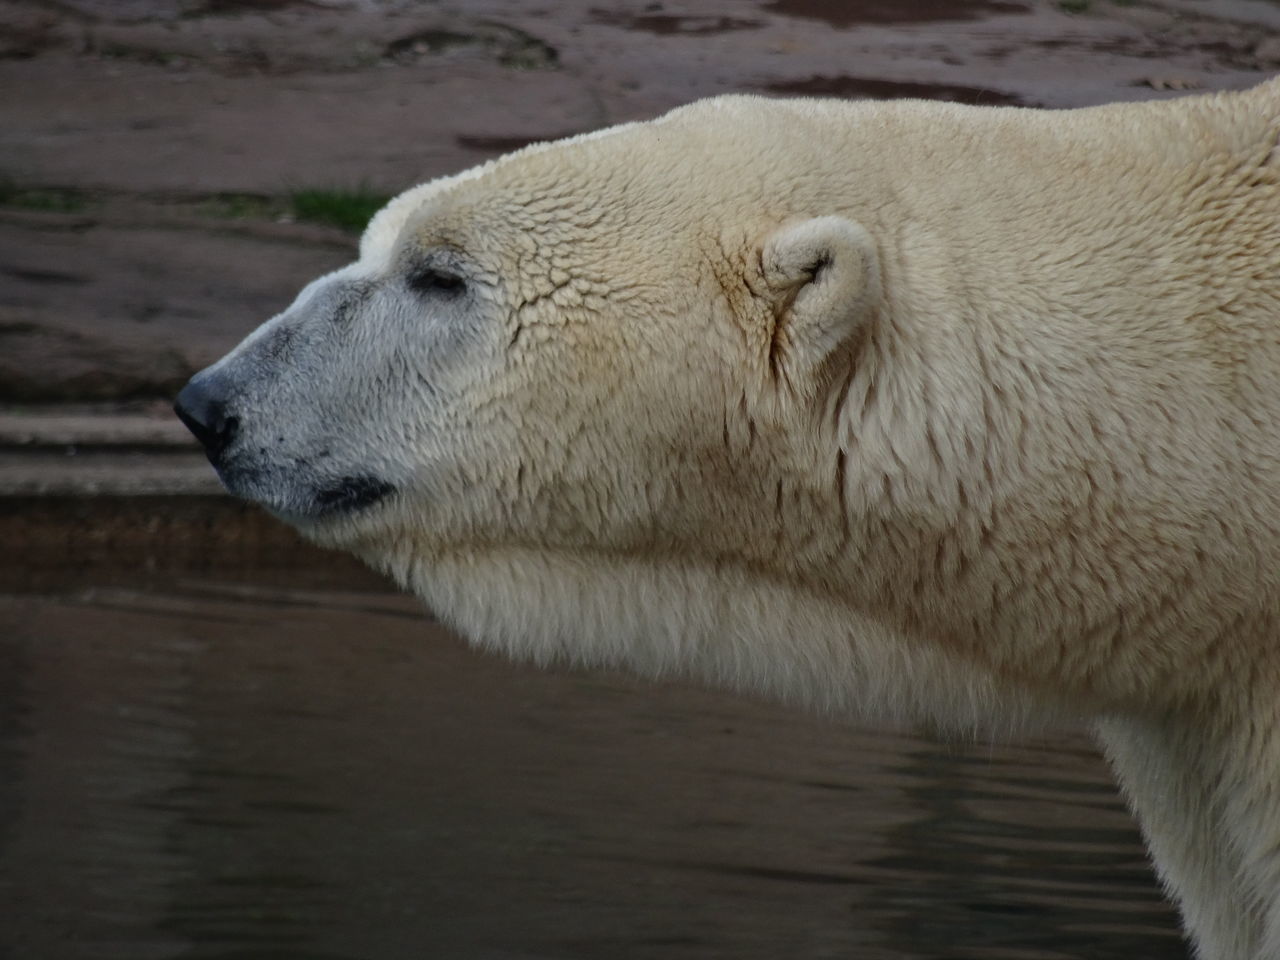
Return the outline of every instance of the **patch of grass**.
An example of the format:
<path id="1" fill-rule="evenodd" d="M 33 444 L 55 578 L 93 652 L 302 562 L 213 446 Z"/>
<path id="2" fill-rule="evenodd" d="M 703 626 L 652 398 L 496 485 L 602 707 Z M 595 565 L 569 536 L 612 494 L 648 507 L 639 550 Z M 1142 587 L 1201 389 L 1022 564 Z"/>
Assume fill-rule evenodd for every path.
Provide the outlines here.
<path id="1" fill-rule="evenodd" d="M 134 206 L 146 209 L 171 208 L 179 213 L 219 219 L 288 222 L 298 221 L 330 225 L 354 234 L 362 231 L 374 214 L 389 201 L 390 196 L 362 185 L 352 188 L 298 188 L 281 195 L 230 192 L 191 196 L 151 195 L 120 195 Z M 120 197 L 107 192 L 58 187 L 27 187 L 0 175 L 0 207 L 54 213 L 77 213 L 96 205 L 111 204 Z"/>
<path id="2" fill-rule="evenodd" d="M 206 216 L 231 219 L 277 219 L 291 211 L 289 205 L 281 200 L 262 195 L 241 193 L 221 193 L 210 196 L 199 203 L 198 212 Z"/>
<path id="3" fill-rule="evenodd" d="M 331 225 L 353 233 L 362 231 L 374 214 L 388 202 L 390 197 L 364 186 L 351 189 L 332 189 L 314 188 L 293 190 L 289 196 L 294 216 L 299 220 Z"/>
<path id="4" fill-rule="evenodd" d="M 4 206 L 45 212 L 64 213 L 73 213 L 83 211 L 89 204 L 89 197 L 82 191 L 66 188 L 23 188 L 8 180 L 0 179 L 0 206 Z"/>
<path id="5" fill-rule="evenodd" d="M 1088 11 L 1091 5 L 1092 0 L 1058 0 L 1057 6 L 1066 13 L 1073 14 L 1080 14 Z"/>

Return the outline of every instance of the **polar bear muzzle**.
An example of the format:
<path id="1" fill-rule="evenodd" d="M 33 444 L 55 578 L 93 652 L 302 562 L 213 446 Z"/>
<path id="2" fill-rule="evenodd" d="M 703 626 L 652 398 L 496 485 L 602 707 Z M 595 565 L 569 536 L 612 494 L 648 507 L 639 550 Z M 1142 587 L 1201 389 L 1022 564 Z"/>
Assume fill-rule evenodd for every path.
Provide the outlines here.
<path id="1" fill-rule="evenodd" d="M 173 410 L 200 443 L 224 485 L 232 494 L 260 502 L 275 512 L 295 520 L 314 520 L 351 513 L 379 502 L 395 491 L 395 485 L 381 478 L 366 473 L 340 473 L 335 477 L 325 473 L 323 465 L 292 456 L 284 463 L 273 462 L 262 449 L 245 442 L 236 404 L 237 384 L 217 365 L 199 373 L 178 393 Z"/>
<path id="2" fill-rule="evenodd" d="M 359 458 L 336 456 L 331 444 L 320 438 L 300 439 L 278 433 L 279 417 L 272 411 L 279 403 L 265 402 L 254 394 L 271 389 L 278 374 L 261 357 L 251 356 L 248 364 L 227 366 L 223 361 L 195 375 L 174 401 L 174 411 L 196 438 L 229 492 L 259 503 L 293 522 L 314 521 L 360 511 L 397 491 L 395 485 L 357 465 Z"/>

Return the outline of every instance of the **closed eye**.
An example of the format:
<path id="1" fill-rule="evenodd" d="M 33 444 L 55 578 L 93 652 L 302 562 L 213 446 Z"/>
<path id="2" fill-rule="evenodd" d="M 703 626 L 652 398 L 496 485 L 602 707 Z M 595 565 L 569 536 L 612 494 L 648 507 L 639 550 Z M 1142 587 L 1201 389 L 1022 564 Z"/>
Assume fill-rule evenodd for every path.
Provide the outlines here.
<path id="1" fill-rule="evenodd" d="M 409 288 L 418 294 L 455 296 L 465 291 L 467 284 L 465 279 L 460 275 L 438 267 L 424 266 L 410 273 L 407 282 Z"/>

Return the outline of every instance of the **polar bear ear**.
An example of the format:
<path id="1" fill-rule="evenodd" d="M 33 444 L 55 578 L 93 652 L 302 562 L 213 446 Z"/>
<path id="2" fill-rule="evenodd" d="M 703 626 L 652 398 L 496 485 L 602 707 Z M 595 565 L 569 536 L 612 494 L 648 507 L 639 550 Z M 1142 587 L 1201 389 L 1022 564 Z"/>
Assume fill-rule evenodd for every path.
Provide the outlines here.
<path id="1" fill-rule="evenodd" d="M 783 226 L 767 238 L 760 255 L 765 286 L 773 302 L 774 327 L 771 338 L 770 365 L 776 370 L 782 366 L 815 368 L 833 351 L 863 329 L 881 300 L 879 260 L 873 238 L 859 223 L 840 216 L 823 216 Z"/>

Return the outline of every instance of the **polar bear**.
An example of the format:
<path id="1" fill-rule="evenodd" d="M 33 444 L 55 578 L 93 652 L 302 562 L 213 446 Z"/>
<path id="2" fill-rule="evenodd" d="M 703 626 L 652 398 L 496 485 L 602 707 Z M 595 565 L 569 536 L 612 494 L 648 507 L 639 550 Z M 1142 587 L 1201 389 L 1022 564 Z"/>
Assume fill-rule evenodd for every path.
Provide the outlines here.
<path id="1" fill-rule="evenodd" d="M 1158 869 L 1203 960 L 1273 960 L 1280 955 L 1280 164 L 1280 80 L 1245 92 L 1057 112 L 922 102 L 860 103 L 733 96 L 697 103 L 657 119 L 528 149 L 401 194 L 371 221 L 355 263 L 321 279 L 183 390 L 176 405 L 231 491 L 258 502 L 317 541 L 352 551 L 397 578 L 475 643 L 529 659 L 627 667 L 651 675 L 681 674 L 842 716 L 920 721 L 962 733 L 1085 715 L 1094 725 L 1142 824 Z"/>

